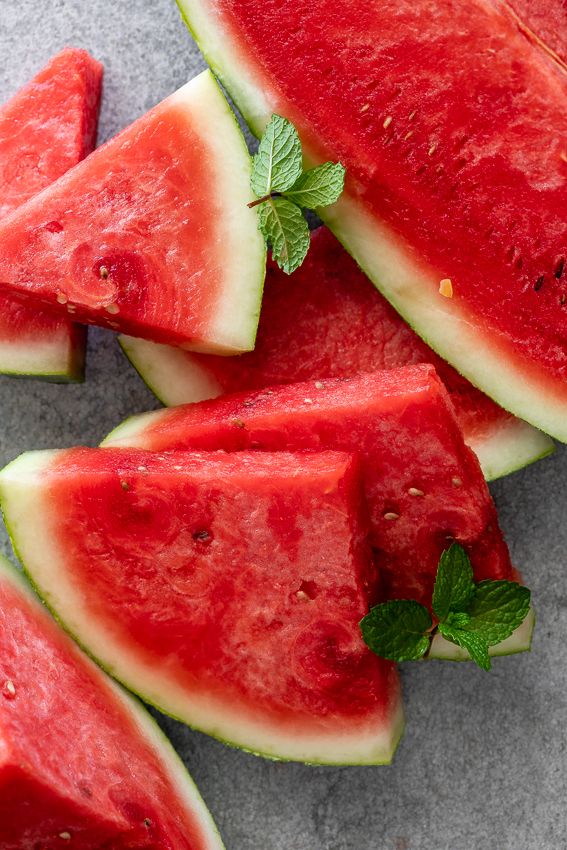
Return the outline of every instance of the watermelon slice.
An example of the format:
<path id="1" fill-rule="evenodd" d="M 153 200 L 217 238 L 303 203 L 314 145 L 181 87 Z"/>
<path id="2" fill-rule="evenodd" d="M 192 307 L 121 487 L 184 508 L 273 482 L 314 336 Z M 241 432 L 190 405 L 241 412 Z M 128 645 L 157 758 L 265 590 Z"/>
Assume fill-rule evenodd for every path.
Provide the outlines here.
<path id="1" fill-rule="evenodd" d="M 324 210 L 324 218 L 380 290 L 426 341 L 473 383 L 507 409 L 561 440 L 567 440 L 567 217 L 567 77 L 559 65 L 523 35 L 505 5 L 484 0 L 372 0 L 362 5 L 354 0 L 315 0 L 308 5 L 282 0 L 178 0 L 210 64 L 217 69 L 254 131 L 261 132 L 272 111 L 286 116 L 298 127 L 310 163 L 339 159 L 347 169 L 346 190 L 338 204 Z"/>
<path id="2" fill-rule="evenodd" d="M 512 579 L 514 574 L 489 492 L 473 453 L 465 445 L 445 389 L 431 366 L 417 366 L 342 379 L 299 383 L 148 413 L 129 419 L 106 439 L 105 446 L 131 446 L 160 452 L 173 450 L 228 451 L 258 450 L 277 451 L 317 451 L 327 449 L 358 453 L 363 461 L 365 491 L 370 513 L 372 543 L 378 550 L 383 598 L 413 598 L 426 604 L 430 602 L 439 558 L 450 540 L 457 540 L 469 551 L 477 579 Z"/>
<path id="3" fill-rule="evenodd" d="M 40 73 L 0 109 L 0 220 L 54 181 L 89 154 L 95 145 L 103 67 L 84 50 L 65 49 L 54 57 Z M 23 374 L 63 381 L 83 380 L 86 330 L 69 320 L 32 307 L 6 294 L 0 294 L 0 373 L 18 375 Z"/>
<path id="4" fill-rule="evenodd" d="M 119 449 L 75 449 L 25 454 L 0 474 L 3 509 L 17 550 L 45 599 L 65 624 L 107 669 L 150 702 L 196 727 L 239 746 L 273 757 L 325 763 L 380 763 L 390 761 L 401 731 L 402 719 L 398 679 L 394 665 L 374 656 L 363 644 L 358 623 L 373 601 L 374 571 L 366 541 L 367 519 L 358 466 L 348 454 L 333 452 L 313 454 L 228 453 L 156 453 Z"/>
<path id="5" fill-rule="evenodd" d="M 67 846 L 82 850 L 145 848 L 156 850 L 222 850 L 222 843 L 203 801 L 167 739 L 140 705 L 109 680 L 76 646 L 53 621 L 7 562 L 0 558 L 0 846 L 5 850 L 41 850 Z"/>
<path id="6" fill-rule="evenodd" d="M 196 354 L 130 337 L 122 337 L 120 341 L 125 352 L 148 385 L 165 404 L 174 405 L 204 400 L 227 393 L 327 377 L 346 377 L 360 373 L 424 362 L 433 364 L 450 393 L 465 440 L 477 454 L 486 478 L 492 479 L 509 473 L 553 451 L 551 439 L 505 411 L 475 388 L 420 340 L 383 298 L 327 229 L 322 227 L 313 232 L 310 251 L 303 265 L 289 278 L 273 264 L 269 265 L 255 351 L 232 358 Z"/>
<path id="7" fill-rule="evenodd" d="M 250 197 L 250 158 L 243 138 L 227 103 L 210 73 L 205 72 L 180 89 L 0 224 L 0 289 L 59 311 L 82 322 L 98 324 L 159 341 L 217 352 L 234 352 L 253 348 L 265 267 L 265 245 L 257 227 L 256 213 L 245 206 Z"/>

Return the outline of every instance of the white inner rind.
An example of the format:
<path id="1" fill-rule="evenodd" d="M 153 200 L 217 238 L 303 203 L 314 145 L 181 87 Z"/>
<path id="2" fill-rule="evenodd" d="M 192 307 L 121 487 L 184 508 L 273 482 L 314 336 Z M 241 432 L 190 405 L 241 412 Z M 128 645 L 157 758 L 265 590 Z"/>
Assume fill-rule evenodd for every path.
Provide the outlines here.
<path id="1" fill-rule="evenodd" d="M 212 817 L 192 779 L 167 738 L 148 713 L 140 704 L 98 669 L 90 659 L 86 656 L 70 641 L 69 652 L 76 652 L 76 664 L 85 667 L 100 680 L 101 692 L 109 688 L 118 703 L 122 704 L 125 714 L 133 716 L 140 735 L 150 746 L 162 764 L 173 785 L 192 820 L 196 819 L 204 839 L 203 847 L 209 850 L 224 850 L 224 846 Z M 0 580 L 12 583 L 31 605 L 35 606 L 37 618 L 44 618 L 49 621 L 49 626 L 53 625 L 47 613 L 24 580 L 4 557 L 0 554 Z M 41 659 L 37 662 L 41 665 Z"/>
<path id="2" fill-rule="evenodd" d="M 67 328 L 63 326 L 55 331 L 50 329 L 38 334 L 34 339 L 15 339 L 8 341 L 0 341 L 0 374 L 20 376 L 44 377 L 64 381 L 81 380 L 84 360 L 85 337 L 72 328 Z"/>
<path id="3" fill-rule="evenodd" d="M 259 230 L 256 210 L 246 207 L 253 198 L 250 186 L 251 160 L 244 138 L 228 104 L 210 71 L 205 71 L 171 96 L 167 102 L 186 110 L 192 129 L 203 140 L 212 160 L 215 184 L 210 186 L 210 197 L 217 202 L 216 218 L 210 225 L 215 238 L 214 246 L 224 278 L 222 290 L 216 297 L 214 312 L 209 323 L 207 336 L 217 344 L 203 345 L 202 350 L 220 354 L 247 351 L 253 348 L 260 310 L 267 249 Z M 199 350 L 199 346 L 192 344 L 191 350 Z"/>
<path id="4" fill-rule="evenodd" d="M 85 603 L 86 587 L 83 592 L 73 580 L 71 564 L 68 568 L 63 541 L 57 538 L 57 506 L 50 501 L 46 486 L 50 470 L 62 452 L 27 452 L 0 472 L 0 498 L 5 519 L 17 553 L 45 601 L 61 620 L 67 629 L 101 664 L 108 672 L 145 700 L 186 723 L 217 738 L 248 750 L 274 758 L 325 764 L 379 764 L 390 763 L 403 729 L 403 711 L 400 701 L 379 726 L 375 718 L 362 726 L 359 719 L 353 719 L 352 729 L 327 729 L 305 733 L 299 721 L 296 728 L 289 731 L 258 715 L 245 716 L 241 709 L 203 693 L 188 692 L 167 669 L 151 664 L 138 656 L 135 646 L 128 646 L 113 637 Z"/>
<path id="5" fill-rule="evenodd" d="M 530 651 L 535 620 L 533 609 L 531 609 L 523 622 L 509 638 L 496 645 L 489 647 L 489 655 L 495 657 L 515 654 Z M 466 650 L 447 640 L 438 633 L 433 640 L 428 657 L 432 659 L 456 661 L 465 661 L 470 660 L 470 655 Z"/>
<path id="6" fill-rule="evenodd" d="M 410 252 L 385 223 L 370 215 L 359 201 L 344 194 L 338 203 L 323 210 L 321 216 L 385 297 L 428 344 L 473 383 L 509 411 L 563 442 L 567 442 L 567 402 L 561 397 L 559 381 L 557 394 L 542 388 L 537 376 L 525 372 L 519 363 L 503 356 L 488 329 L 472 323 L 458 307 L 458 298 L 443 298 L 438 293 L 440 273 L 412 260 Z M 270 85 L 224 25 L 214 3 L 203 0 L 177 0 L 183 15 L 208 61 L 222 80 L 255 133 L 261 133 L 272 112 L 286 112 L 285 103 L 281 103 Z M 312 159 L 308 147 L 304 145 L 307 160 Z M 549 375 L 541 375 L 549 387 Z"/>

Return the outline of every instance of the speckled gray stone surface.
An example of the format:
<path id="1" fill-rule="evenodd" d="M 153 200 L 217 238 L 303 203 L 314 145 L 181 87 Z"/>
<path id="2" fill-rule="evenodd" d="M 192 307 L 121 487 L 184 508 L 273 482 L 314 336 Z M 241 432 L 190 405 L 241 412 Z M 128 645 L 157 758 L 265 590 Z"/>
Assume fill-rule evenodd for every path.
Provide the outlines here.
<path id="1" fill-rule="evenodd" d="M 403 672 L 408 729 L 393 765 L 387 768 L 318 768 L 272 763 L 239 753 L 169 720 L 162 721 L 192 772 L 219 825 L 229 850 L 561 850 L 567 846 L 567 661 L 564 648 L 567 637 L 567 455 L 561 450 L 553 457 L 496 484 L 492 488 L 514 558 L 533 590 L 539 619 L 532 654 L 495 661 L 490 675 L 466 665 L 432 663 L 405 667 Z M 104 63 L 106 71 L 100 138 L 106 139 L 203 68 L 204 62 L 182 23 L 173 0 L 48 0 L 0 0 L 0 97 L 7 98 L 55 52 L 67 44 L 86 47 Z M 77 443 L 94 444 L 126 415 L 157 404 L 124 358 L 111 334 L 95 330 L 90 335 L 87 383 L 69 387 L 0 378 L 0 461 L 8 461 L 25 449 L 64 446 Z"/>

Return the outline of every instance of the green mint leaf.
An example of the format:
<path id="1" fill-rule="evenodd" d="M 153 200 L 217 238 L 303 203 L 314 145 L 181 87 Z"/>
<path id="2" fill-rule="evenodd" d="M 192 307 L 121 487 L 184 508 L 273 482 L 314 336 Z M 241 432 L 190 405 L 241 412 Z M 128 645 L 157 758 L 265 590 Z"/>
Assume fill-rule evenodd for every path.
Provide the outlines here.
<path id="1" fill-rule="evenodd" d="M 327 162 L 302 174 L 296 181 L 291 188 L 285 191 L 285 196 L 302 207 L 311 209 L 332 204 L 336 202 L 344 189 L 345 169 L 340 163 Z"/>
<path id="2" fill-rule="evenodd" d="M 282 192 L 292 187 L 302 173 L 302 152 L 300 139 L 294 126 L 284 118 L 278 115 L 272 115 L 260 142 L 258 150 L 253 159 L 253 163 L 251 179 L 251 188 L 258 198 L 275 192 Z"/>
<path id="3" fill-rule="evenodd" d="M 381 657 L 396 661 L 417 660 L 426 653 L 430 645 L 429 631 L 432 626 L 431 616 L 425 607 L 413 600 L 392 600 L 373 608 L 359 623 L 364 641 L 373 652 Z"/>
<path id="4" fill-rule="evenodd" d="M 529 612 L 531 596 L 529 589 L 517 583 L 503 580 L 497 581 L 486 580 L 481 582 L 477 585 L 467 610 L 470 620 L 464 629 L 479 636 L 489 645 L 496 645 L 510 636 L 521 624 Z"/>
<path id="5" fill-rule="evenodd" d="M 463 547 L 455 543 L 442 553 L 438 567 L 432 601 L 432 607 L 436 616 L 441 622 L 447 619 L 450 612 L 468 610 L 469 603 L 475 590 L 472 567 L 468 556 Z"/>
<path id="6" fill-rule="evenodd" d="M 488 651 L 488 644 L 482 637 L 475 633 L 466 630 L 448 622 L 440 622 L 438 628 L 440 633 L 448 640 L 458 645 L 467 650 L 471 658 L 478 666 L 487 671 L 491 670 L 491 663 Z"/>
<path id="7" fill-rule="evenodd" d="M 264 236 L 271 246 L 272 254 L 278 265 L 285 273 L 290 274 L 301 265 L 308 251 L 310 243 L 309 227 L 299 207 L 282 197 L 276 197 L 266 201 L 259 207 L 259 227 Z"/>

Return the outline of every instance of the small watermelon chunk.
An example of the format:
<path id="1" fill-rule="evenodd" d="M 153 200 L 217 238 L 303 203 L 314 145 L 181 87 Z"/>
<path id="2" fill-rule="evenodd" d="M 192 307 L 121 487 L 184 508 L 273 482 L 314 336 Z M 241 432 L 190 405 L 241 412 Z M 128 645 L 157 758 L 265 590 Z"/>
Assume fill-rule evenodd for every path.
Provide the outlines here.
<path id="1" fill-rule="evenodd" d="M 0 109 L 0 221 L 75 165 L 91 152 L 95 145 L 102 80 L 102 66 L 84 50 L 67 48 L 56 55 L 37 76 Z M 23 374 L 63 381 L 83 379 L 86 329 L 71 322 L 69 318 L 57 316 L 2 293 L 0 297 L 0 373 L 18 375 Z"/>
<path id="2" fill-rule="evenodd" d="M 380 763 L 390 761 L 401 731 L 402 721 L 399 685 L 395 666 L 373 655 L 362 641 L 358 623 L 373 601 L 374 570 L 367 544 L 368 521 L 357 463 L 345 453 L 152 453 L 132 449 L 79 449 L 25 454 L 0 473 L 1 502 L 16 548 L 40 592 L 73 634 L 113 674 L 148 701 L 201 730 L 249 750 L 277 758 L 329 763 Z"/>
<path id="3" fill-rule="evenodd" d="M 248 393 L 233 394 L 215 400 L 142 414 L 127 420 L 106 439 L 104 446 L 130 446 L 157 451 L 184 450 L 247 450 L 288 451 L 333 449 L 362 455 L 365 489 L 372 525 L 372 543 L 377 549 L 384 598 L 411 598 L 429 604 L 440 554 L 455 539 L 469 550 L 477 579 L 509 579 L 514 575 L 507 549 L 499 529 L 495 508 L 473 452 L 465 445 L 447 393 L 432 366 L 421 365 L 342 379 L 305 382 Z"/>
<path id="4" fill-rule="evenodd" d="M 222 844 L 207 809 L 169 742 L 142 707 L 103 674 L 78 648 L 45 611 L 18 574 L 4 559 L 0 559 L 0 845 L 3 850 L 40 850 L 68 846 L 78 850 L 126 850 L 132 848 L 159 850 L 222 850 Z"/>
<path id="5" fill-rule="evenodd" d="M 256 211 L 246 208 L 250 197 L 250 156 L 233 114 L 211 74 L 205 71 L 95 152 L 82 163 L 0 223 L 0 290 L 86 323 L 97 324 L 158 341 L 216 352 L 236 352 L 253 348 L 265 269 L 265 245 L 257 227 Z"/>
<path id="6" fill-rule="evenodd" d="M 232 358 L 196 354 L 134 338 L 122 337 L 120 341 L 124 351 L 147 384 L 165 404 L 174 405 L 204 400 L 228 393 L 327 377 L 347 377 L 355 374 L 425 362 L 432 363 L 450 393 L 465 440 L 477 454 L 485 475 L 489 480 L 509 473 L 553 451 L 553 442 L 540 432 L 505 411 L 473 386 L 435 353 L 419 338 L 379 293 L 327 228 L 322 227 L 312 233 L 310 251 L 303 265 L 291 276 L 286 275 L 273 263 L 269 264 L 255 351 Z"/>
<path id="7" fill-rule="evenodd" d="M 469 380 L 511 412 L 560 440 L 567 441 L 567 147 L 567 77 L 564 69 L 524 35 L 504 2 L 437 0 L 314 0 L 307 4 L 281 0 L 177 0 L 210 65 L 217 70 L 252 129 L 259 135 L 274 111 L 291 120 L 298 129 L 309 164 L 339 159 L 346 168 L 345 190 L 338 203 L 322 210 L 322 217 L 384 295 L 425 341 Z"/>

